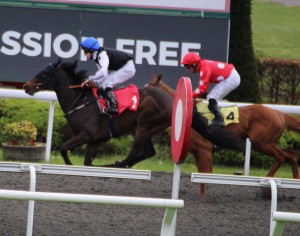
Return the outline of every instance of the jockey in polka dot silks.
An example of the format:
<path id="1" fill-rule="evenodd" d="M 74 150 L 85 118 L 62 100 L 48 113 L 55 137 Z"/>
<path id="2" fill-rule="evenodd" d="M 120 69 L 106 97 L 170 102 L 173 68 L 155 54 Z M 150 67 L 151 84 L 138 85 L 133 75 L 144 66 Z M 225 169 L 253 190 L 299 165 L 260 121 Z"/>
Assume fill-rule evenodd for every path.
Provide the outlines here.
<path id="1" fill-rule="evenodd" d="M 233 65 L 222 62 L 201 59 L 201 57 L 197 54 L 192 52 L 188 52 L 184 57 L 182 62 L 189 72 L 199 74 L 199 84 L 197 89 L 193 93 L 193 98 L 198 98 L 205 94 L 211 82 L 216 84 L 212 90 L 208 93 L 207 98 L 209 102 L 208 109 L 213 113 L 215 117 L 211 122 L 215 125 L 224 125 L 224 121 L 220 112 L 218 101 L 222 100 L 226 96 L 233 90 L 239 86 L 240 82 L 240 77 L 238 73 L 235 69 Z"/>
<path id="2" fill-rule="evenodd" d="M 98 68 L 96 74 L 87 78 L 81 85 L 81 87 L 87 86 L 89 87 L 96 86 L 105 90 L 106 97 L 108 98 L 110 105 L 111 106 L 107 108 L 106 113 L 113 114 L 118 114 L 118 109 L 117 102 L 114 93 L 113 88 L 118 85 L 132 78 L 135 74 L 136 70 L 133 59 L 133 55 L 119 50 L 101 47 L 97 39 L 93 37 L 88 37 L 80 44 L 82 48 L 87 59 L 94 60 Z"/>

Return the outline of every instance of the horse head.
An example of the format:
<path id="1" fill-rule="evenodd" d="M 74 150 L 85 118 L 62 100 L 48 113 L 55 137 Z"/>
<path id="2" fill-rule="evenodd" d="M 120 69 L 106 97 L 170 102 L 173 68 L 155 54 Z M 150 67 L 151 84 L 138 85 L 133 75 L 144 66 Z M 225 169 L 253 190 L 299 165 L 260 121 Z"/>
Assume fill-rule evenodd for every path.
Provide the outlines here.
<path id="1" fill-rule="evenodd" d="M 61 63 L 61 58 L 58 59 L 58 60 L 48 65 L 41 71 L 23 86 L 24 89 L 26 93 L 30 95 L 34 95 L 36 92 L 48 89 L 53 89 L 55 84 L 55 81 L 51 79 L 55 74 L 57 69 Z"/>

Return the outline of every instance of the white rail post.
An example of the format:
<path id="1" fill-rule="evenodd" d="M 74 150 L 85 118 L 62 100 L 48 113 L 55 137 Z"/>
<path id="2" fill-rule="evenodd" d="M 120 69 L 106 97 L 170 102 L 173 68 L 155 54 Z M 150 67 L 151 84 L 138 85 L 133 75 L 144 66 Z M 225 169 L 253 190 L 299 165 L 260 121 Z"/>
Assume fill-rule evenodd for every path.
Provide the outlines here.
<path id="1" fill-rule="evenodd" d="M 53 100 L 51 100 L 50 105 L 49 112 L 48 125 L 47 132 L 46 149 L 46 153 L 45 162 L 48 163 L 50 162 L 51 149 L 52 137 L 53 126 L 54 116 L 54 109 L 55 101 Z"/>
<path id="2" fill-rule="evenodd" d="M 165 213 L 162 225 L 161 231 L 161 235 L 175 236 L 176 230 L 177 208 L 167 208 Z M 180 166 L 176 164 L 174 164 L 173 182 L 172 193 L 172 199 L 178 199 L 179 195 L 180 175 Z"/>
<path id="3" fill-rule="evenodd" d="M 249 176 L 250 163 L 251 149 L 251 143 L 249 139 L 250 138 L 246 138 L 246 150 L 245 155 L 244 170 L 244 174 L 245 176 Z"/>
<path id="4" fill-rule="evenodd" d="M 27 236 L 32 236 L 33 228 L 34 209 L 35 202 L 34 200 L 29 200 L 28 210 L 27 227 Z M 29 166 L 30 174 L 30 192 L 35 192 L 36 188 L 36 171 L 34 166 L 32 165 Z"/>
<path id="5" fill-rule="evenodd" d="M 271 205 L 270 222 L 270 236 L 272 235 L 274 230 L 276 227 L 277 222 L 275 221 L 273 221 L 272 216 L 273 212 L 277 210 L 277 186 L 274 180 L 269 180 L 269 181 L 271 188 Z"/>

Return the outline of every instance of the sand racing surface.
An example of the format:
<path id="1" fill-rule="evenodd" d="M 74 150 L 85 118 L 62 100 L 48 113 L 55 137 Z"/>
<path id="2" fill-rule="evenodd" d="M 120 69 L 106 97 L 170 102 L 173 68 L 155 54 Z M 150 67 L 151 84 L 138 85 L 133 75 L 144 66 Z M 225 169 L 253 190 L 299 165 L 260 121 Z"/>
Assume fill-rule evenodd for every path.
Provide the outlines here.
<path id="1" fill-rule="evenodd" d="M 183 199 L 186 207 L 178 210 L 177 220 L 176 235 L 185 236 L 201 235 L 208 236 L 239 236 L 243 235 L 252 236 L 269 235 L 271 201 L 262 196 L 262 190 L 258 187 L 251 187 L 224 185 L 208 185 L 208 190 L 205 197 L 198 197 L 198 185 L 191 182 L 190 174 L 181 174 L 179 199 Z M 165 209 L 157 208 L 131 207 L 73 203 L 41 202 L 36 201 L 34 219 L 33 235 L 40 236 L 64 236 L 91 236 L 95 235 L 108 236 L 133 236 L 160 235 L 160 231 Z M 152 172 L 151 180 L 133 180 L 55 175 L 37 174 L 36 191 L 47 192 L 57 192 L 122 196 L 130 196 L 164 198 L 171 198 L 173 174 Z M 6 235 L 17 236 L 26 235 L 28 201 L 0 200 L 1 217 L 0 235 Z M 29 173 L 0 172 L 0 181 L 1 189 L 22 190 L 29 190 Z M 278 189 L 278 211 L 286 211 L 300 213 L 300 190 L 286 189 Z M 286 223 L 283 235 L 288 236 L 300 235 L 300 224 L 294 223 Z"/>

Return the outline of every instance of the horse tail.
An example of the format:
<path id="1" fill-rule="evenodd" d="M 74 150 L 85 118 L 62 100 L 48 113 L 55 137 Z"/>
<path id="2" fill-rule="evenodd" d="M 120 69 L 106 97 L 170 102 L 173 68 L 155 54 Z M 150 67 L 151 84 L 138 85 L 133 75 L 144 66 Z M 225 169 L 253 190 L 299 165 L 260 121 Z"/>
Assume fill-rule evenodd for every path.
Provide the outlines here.
<path id="1" fill-rule="evenodd" d="M 208 126 L 208 124 L 207 119 L 203 116 L 195 109 L 193 109 L 193 113 L 192 128 L 196 130 L 199 133 L 205 138 L 211 141 L 211 142 L 219 147 L 229 149 L 236 151 L 244 151 L 245 147 L 244 146 L 244 142 L 241 140 L 234 137 L 233 133 L 229 131 L 224 129 L 224 127 L 220 126 Z"/>
<path id="2" fill-rule="evenodd" d="M 297 117 L 286 114 L 285 115 L 285 121 L 287 129 L 295 132 L 300 133 L 300 119 L 297 118 Z"/>

